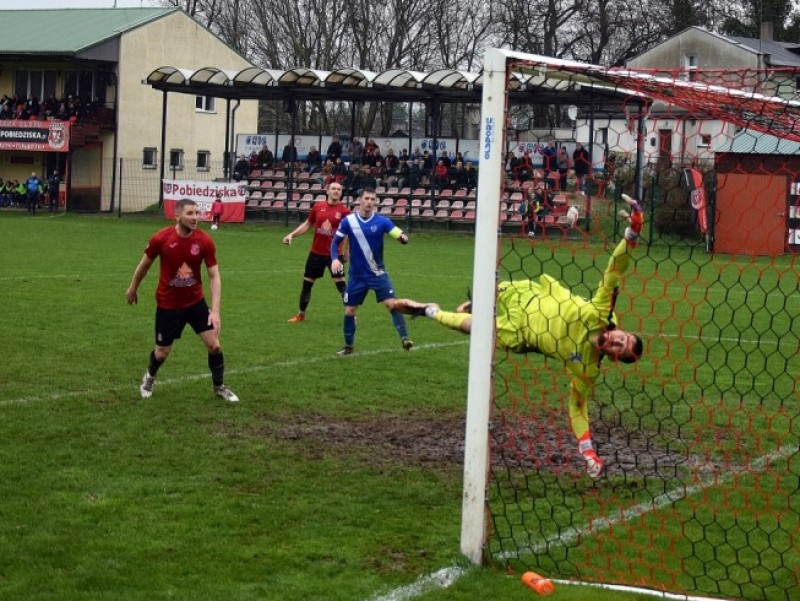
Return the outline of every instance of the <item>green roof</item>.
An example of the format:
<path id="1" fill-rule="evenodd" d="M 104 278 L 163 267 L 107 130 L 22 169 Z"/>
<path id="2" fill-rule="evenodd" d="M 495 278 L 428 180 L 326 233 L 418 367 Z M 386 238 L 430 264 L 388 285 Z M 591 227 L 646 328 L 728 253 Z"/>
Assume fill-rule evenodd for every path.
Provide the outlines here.
<path id="1" fill-rule="evenodd" d="M 173 7 L 154 7 L 152 8 L 123 8 L 28 10 L 0 10 L 0 21 L 2 28 L 0 35 L 0 54 L 63 55 L 73 55 L 116 37 L 125 32 L 165 16 L 180 9 Z"/>

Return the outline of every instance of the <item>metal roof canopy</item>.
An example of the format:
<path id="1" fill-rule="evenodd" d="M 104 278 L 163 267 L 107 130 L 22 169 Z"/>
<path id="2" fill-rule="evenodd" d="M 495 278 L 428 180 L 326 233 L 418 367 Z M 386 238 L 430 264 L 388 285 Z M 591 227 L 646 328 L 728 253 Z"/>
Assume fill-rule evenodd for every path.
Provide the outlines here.
<path id="1" fill-rule="evenodd" d="M 430 103 L 432 114 L 437 115 L 441 104 L 465 103 L 481 104 L 484 73 L 472 73 L 449 69 L 440 69 L 426 73 L 402 69 L 394 69 L 378 72 L 347 68 L 330 71 L 301 68 L 274 70 L 251 67 L 234 72 L 211 66 L 190 70 L 172 66 L 163 66 L 152 71 L 142 83 L 164 93 L 162 112 L 162 158 L 165 151 L 167 97 L 169 92 L 222 98 L 228 100 L 225 147 L 226 157 L 230 157 L 230 100 L 287 101 L 287 112 L 291 113 L 290 135 L 294 137 L 296 130 L 295 101 L 364 102 L 369 101 Z M 578 106 L 587 111 L 592 126 L 597 113 L 623 114 L 626 104 L 631 105 L 631 95 L 641 107 L 649 103 L 648 99 L 628 90 L 617 90 L 618 84 L 606 78 L 602 72 L 576 74 L 570 67 L 578 64 L 540 56 L 541 60 L 509 73 L 508 94 L 511 104 Z M 293 176 L 289 170 L 288 194 L 293 192 Z M 226 160 L 226 177 L 230 177 L 230 161 Z M 438 135 L 434 124 L 433 138 L 435 146 Z M 165 165 L 161 160 L 161 176 L 163 180 Z M 639 110 L 640 122 L 644 111 Z M 162 188 L 160 203 L 164 200 Z"/>
<path id="2" fill-rule="evenodd" d="M 481 103 L 483 74 L 441 68 L 431 72 L 419 72 L 401 69 L 391 69 L 379 73 L 351 68 L 326 71 L 301 68 L 274 70 L 251 67 L 236 72 L 214 67 L 205 67 L 194 71 L 172 66 L 162 66 L 151 72 L 143 82 L 157 90 L 186 94 L 203 95 L 232 100 L 350 101 L 423 102 L 434 100 L 441 103 Z M 536 73 L 514 72 L 509 83 L 510 102 L 517 104 L 571 104 L 603 110 L 620 111 L 627 94 L 618 92 L 601 77 L 586 77 L 579 83 L 574 80 L 575 74 L 542 66 Z"/>

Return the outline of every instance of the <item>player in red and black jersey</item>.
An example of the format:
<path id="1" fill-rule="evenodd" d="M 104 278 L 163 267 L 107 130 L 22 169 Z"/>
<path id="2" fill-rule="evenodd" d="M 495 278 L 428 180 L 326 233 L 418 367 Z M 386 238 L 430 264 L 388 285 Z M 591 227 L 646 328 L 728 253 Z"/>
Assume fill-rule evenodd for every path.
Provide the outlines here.
<path id="1" fill-rule="evenodd" d="M 293 238 L 303 234 L 313 227 L 314 235 L 311 248 L 306 262 L 302 287 L 299 302 L 299 312 L 287 321 L 291 323 L 301 322 L 305 320 L 305 313 L 310 302 L 312 288 L 316 280 L 324 275 L 326 269 L 330 272 L 331 262 L 330 252 L 332 241 L 342 219 L 350 213 L 349 209 L 340 202 L 343 194 L 343 187 L 341 183 L 331 181 L 327 187 L 327 199 L 314 204 L 306 220 L 282 239 L 284 244 L 291 245 Z M 331 272 L 332 277 L 340 296 L 344 294 L 346 286 L 343 274 L 335 274 Z"/>
<path id="2" fill-rule="evenodd" d="M 162 229 L 151 238 L 137 267 L 125 295 L 127 302 L 135 305 L 138 301 L 138 288 L 156 258 L 160 258 L 160 274 L 156 294 L 156 332 L 155 347 L 150 355 L 149 366 L 141 381 L 140 392 L 143 398 L 151 398 L 155 378 L 159 369 L 170 354 L 175 339 L 180 338 L 184 328 L 188 323 L 200 337 L 208 351 L 208 364 L 211 371 L 214 394 L 230 402 L 238 402 L 238 397 L 224 383 L 224 361 L 219 339 L 220 326 L 221 282 L 214 243 L 208 234 L 197 228 L 198 219 L 197 204 L 189 199 L 181 199 L 175 204 L 176 225 Z M 205 299 L 201 275 L 202 262 L 205 262 L 210 284 L 211 304 L 210 310 Z"/>

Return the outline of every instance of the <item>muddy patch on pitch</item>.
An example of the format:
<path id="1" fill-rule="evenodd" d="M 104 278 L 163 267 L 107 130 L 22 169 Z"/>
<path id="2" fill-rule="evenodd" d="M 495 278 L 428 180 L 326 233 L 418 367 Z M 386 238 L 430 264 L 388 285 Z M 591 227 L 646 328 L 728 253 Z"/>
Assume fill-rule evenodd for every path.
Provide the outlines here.
<path id="1" fill-rule="evenodd" d="M 305 415 L 294 415 L 273 425 L 270 434 L 278 439 L 302 442 L 304 451 L 312 456 L 318 456 L 341 449 L 358 447 L 367 452 L 370 460 L 376 463 L 395 462 L 412 465 L 461 464 L 463 460 L 464 446 L 464 416 L 460 415 L 421 412 L 404 414 L 384 414 L 370 417 L 334 418 L 317 414 Z"/>
<path id="2" fill-rule="evenodd" d="M 270 425 L 260 429 L 260 435 L 280 440 L 298 442 L 302 453 L 311 459 L 337 453 L 359 454 L 371 465 L 397 464 L 428 467 L 463 465 L 465 417 L 454 413 L 412 412 L 403 414 L 384 414 L 365 417 L 333 417 L 317 414 L 270 416 Z M 529 418 L 511 418 L 507 415 L 493 418 L 489 429 L 493 468 L 578 476 L 585 472 L 585 464 L 578 452 L 574 436 L 567 425 L 547 420 L 535 421 Z M 708 457 L 695 457 L 687 446 L 676 440 L 665 444 L 664 437 L 645 430 L 629 430 L 595 421 L 592 428 L 595 444 L 606 463 L 608 475 L 643 476 L 658 476 L 664 479 L 675 478 L 683 469 L 697 470 L 699 465 L 712 470 L 719 466 L 707 465 Z"/>

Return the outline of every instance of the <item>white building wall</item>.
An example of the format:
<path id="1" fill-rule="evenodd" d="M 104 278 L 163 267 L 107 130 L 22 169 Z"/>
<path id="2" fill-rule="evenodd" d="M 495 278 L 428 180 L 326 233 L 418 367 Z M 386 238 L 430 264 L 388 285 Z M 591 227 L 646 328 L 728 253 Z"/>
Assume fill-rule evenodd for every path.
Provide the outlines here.
<path id="1" fill-rule="evenodd" d="M 141 165 L 143 148 L 150 147 L 158 149 L 158 162 L 166 161 L 168 166 L 170 149 L 183 149 L 185 162 L 193 165 L 198 151 L 208 150 L 212 163 L 222 163 L 225 146 L 226 104 L 225 100 L 217 99 L 214 113 L 196 110 L 196 96 L 173 93 L 168 94 L 166 147 L 165 156 L 161 156 L 161 122 L 163 94 L 141 83 L 154 69 L 166 65 L 173 65 L 192 70 L 208 66 L 215 66 L 235 72 L 252 65 L 182 12 L 175 12 L 123 35 L 120 46 L 118 116 L 118 156 L 138 167 L 141 177 L 158 178 L 159 169 L 142 169 Z M 258 101 L 243 101 L 235 113 L 235 133 L 257 131 Z M 121 198 L 123 209 L 141 207 L 143 199 Z M 113 155 L 113 144 L 104 147 L 104 159 L 107 163 Z M 104 195 L 104 208 L 108 207 L 109 197 Z"/>

